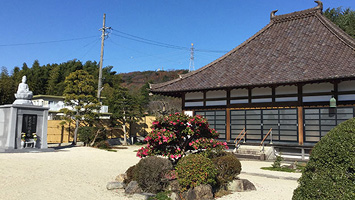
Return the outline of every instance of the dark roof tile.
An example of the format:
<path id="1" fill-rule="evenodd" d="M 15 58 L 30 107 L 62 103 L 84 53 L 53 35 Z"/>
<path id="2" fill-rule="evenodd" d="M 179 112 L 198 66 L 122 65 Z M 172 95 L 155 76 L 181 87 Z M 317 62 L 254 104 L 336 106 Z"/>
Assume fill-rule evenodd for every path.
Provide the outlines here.
<path id="1" fill-rule="evenodd" d="M 311 9 L 273 17 L 268 25 L 246 41 L 225 55 L 213 62 L 195 71 L 184 75 L 180 78 L 167 82 L 159 84 L 153 84 L 151 90 L 154 93 L 178 93 L 182 91 L 197 91 L 203 89 L 212 89 L 267 85 L 270 84 L 283 84 L 322 80 L 341 78 L 355 78 L 355 40 L 348 35 L 322 15 L 322 11 L 317 7 Z"/>

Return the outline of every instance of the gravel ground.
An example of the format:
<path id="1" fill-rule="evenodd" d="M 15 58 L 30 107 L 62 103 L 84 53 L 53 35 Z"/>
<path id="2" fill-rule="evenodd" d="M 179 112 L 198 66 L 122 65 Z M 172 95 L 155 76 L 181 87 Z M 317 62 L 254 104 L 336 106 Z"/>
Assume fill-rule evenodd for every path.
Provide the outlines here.
<path id="1" fill-rule="evenodd" d="M 0 199 L 12 200 L 31 199 L 120 199 L 134 199 L 134 197 L 125 195 L 121 190 L 107 191 L 106 186 L 107 182 L 113 181 L 118 174 L 125 172 L 127 168 L 135 164 L 139 161 L 134 151 L 140 147 L 132 146 L 127 149 L 118 149 L 116 153 L 87 147 L 74 147 L 61 149 L 55 152 L 37 153 L 0 153 Z M 297 180 L 301 175 L 298 173 L 292 173 L 265 171 L 259 167 L 270 166 L 271 162 L 249 161 L 242 161 L 242 172 L 239 178 L 245 178 L 254 183 L 257 189 L 256 191 L 237 193 L 218 198 L 222 200 L 229 199 L 281 199 L 279 200 L 291 199 L 293 191 L 297 186 Z"/>

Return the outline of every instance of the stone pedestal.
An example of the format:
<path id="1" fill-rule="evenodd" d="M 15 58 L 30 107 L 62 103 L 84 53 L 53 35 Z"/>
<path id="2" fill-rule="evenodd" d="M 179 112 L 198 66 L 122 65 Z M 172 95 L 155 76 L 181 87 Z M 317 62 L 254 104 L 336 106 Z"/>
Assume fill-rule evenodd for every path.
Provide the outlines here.
<path id="1" fill-rule="evenodd" d="M 21 133 L 34 133 L 37 135 L 37 139 L 35 147 L 30 150 L 43 150 L 47 149 L 47 130 L 48 108 L 38 106 L 22 104 L 11 104 L 0 106 L 0 152 L 26 152 L 31 151 L 27 148 L 22 148 L 21 143 Z"/>

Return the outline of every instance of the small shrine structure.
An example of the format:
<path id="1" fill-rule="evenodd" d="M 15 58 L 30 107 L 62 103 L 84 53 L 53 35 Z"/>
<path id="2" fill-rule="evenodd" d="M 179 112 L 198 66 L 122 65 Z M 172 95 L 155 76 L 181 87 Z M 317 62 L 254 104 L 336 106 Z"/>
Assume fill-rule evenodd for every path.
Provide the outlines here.
<path id="1" fill-rule="evenodd" d="M 48 108 L 40 106 L 33 105 L 31 100 L 33 95 L 26 83 L 26 76 L 22 76 L 22 82 L 19 84 L 17 92 L 15 95 L 16 99 L 13 104 L 3 105 L 0 106 L 0 152 L 23 152 L 36 151 L 40 149 L 43 150 L 47 149 L 47 128 Z"/>

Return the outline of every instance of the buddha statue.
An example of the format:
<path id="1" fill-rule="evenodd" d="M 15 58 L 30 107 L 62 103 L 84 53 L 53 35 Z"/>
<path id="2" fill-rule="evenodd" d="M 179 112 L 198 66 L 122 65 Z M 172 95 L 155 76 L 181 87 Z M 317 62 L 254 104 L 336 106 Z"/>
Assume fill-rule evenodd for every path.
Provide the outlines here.
<path id="1" fill-rule="evenodd" d="M 22 82 L 19 84 L 17 92 L 15 95 L 16 99 L 14 103 L 12 104 L 28 104 L 32 105 L 32 101 L 31 100 L 33 96 L 33 94 L 31 90 L 30 92 L 28 85 L 26 83 L 26 76 L 23 76 L 22 78 Z"/>

